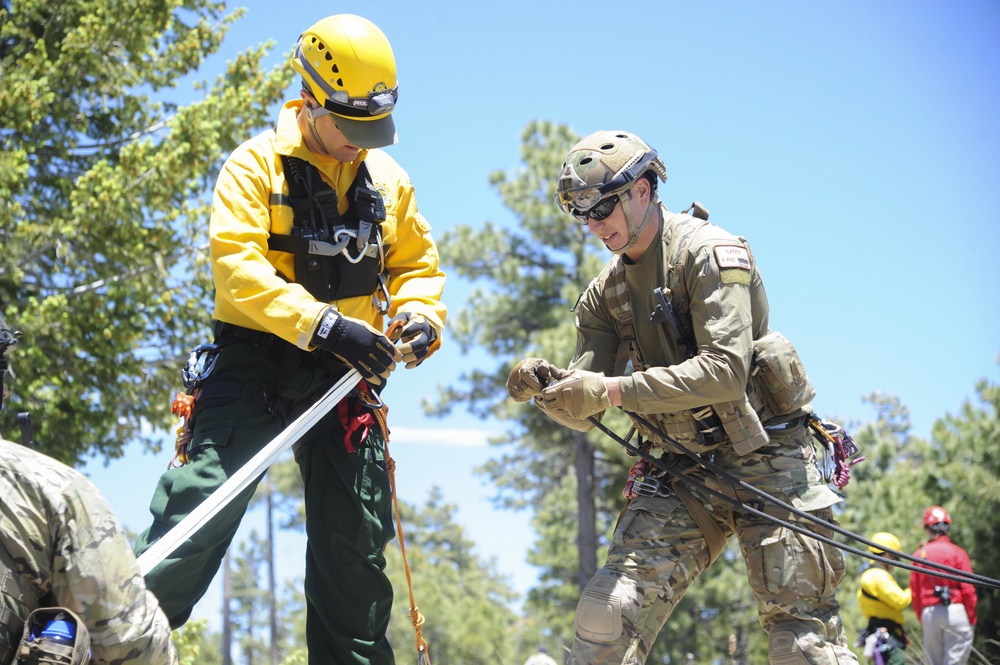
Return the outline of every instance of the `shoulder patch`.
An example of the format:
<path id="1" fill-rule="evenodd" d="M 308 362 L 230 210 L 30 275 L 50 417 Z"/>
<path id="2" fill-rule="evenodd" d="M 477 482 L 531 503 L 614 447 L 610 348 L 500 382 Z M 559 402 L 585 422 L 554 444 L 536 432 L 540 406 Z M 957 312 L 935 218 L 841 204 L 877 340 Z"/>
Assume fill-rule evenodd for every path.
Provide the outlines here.
<path id="1" fill-rule="evenodd" d="M 720 270 L 720 281 L 725 284 L 737 283 L 749 286 L 751 282 L 751 277 L 749 271 L 737 268 L 728 268 Z"/>
<path id="2" fill-rule="evenodd" d="M 383 200 L 383 203 L 386 208 L 390 208 L 394 203 L 388 188 L 384 182 L 374 182 L 374 188 Z"/>
<path id="3" fill-rule="evenodd" d="M 749 271 L 751 268 L 750 256 L 748 251 L 743 245 L 718 245 L 714 247 L 715 257 L 719 268 L 723 270 L 728 269 L 741 269 Z"/>

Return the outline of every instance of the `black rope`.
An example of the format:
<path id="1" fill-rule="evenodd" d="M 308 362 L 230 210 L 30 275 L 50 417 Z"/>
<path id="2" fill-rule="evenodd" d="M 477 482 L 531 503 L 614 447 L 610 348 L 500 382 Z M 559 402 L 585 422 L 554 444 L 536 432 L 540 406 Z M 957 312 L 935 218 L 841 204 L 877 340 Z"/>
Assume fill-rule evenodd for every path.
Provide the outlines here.
<path id="1" fill-rule="evenodd" d="M 768 502 L 844 536 L 912 562 L 920 562 L 924 566 L 915 566 L 881 556 L 841 543 L 796 524 L 765 513 L 736 498 L 713 489 L 683 473 L 670 468 L 665 462 L 632 445 L 592 416 L 588 418 L 597 428 L 623 446 L 627 451 L 644 459 L 669 475 L 728 503 L 735 508 L 851 553 L 912 571 L 928 574 L 928 568 L 934 568 L 934 576 L 954 581 L 968 583 L 987 588 L 1000 589 L 1000 580 L 960 570 L 885 547 L 810 513 L 796 508 L 732 475 L 717 465 L 695 453 L 654 426 L 641 415 L 626 412 L 655 436 L 666 441 L 687 457 L 721 478 L 751 492 Z"/>

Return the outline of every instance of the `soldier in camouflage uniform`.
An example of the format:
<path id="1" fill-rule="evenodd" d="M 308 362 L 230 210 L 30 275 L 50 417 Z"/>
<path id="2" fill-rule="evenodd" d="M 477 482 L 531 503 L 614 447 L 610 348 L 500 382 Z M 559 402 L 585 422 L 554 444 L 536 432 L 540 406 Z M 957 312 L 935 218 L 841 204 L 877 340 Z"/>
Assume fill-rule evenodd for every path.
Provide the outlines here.
<path id="1" fill-rule="evenodd" d="M 47 456 L 0 438 L 0 665 L 11 664 L 24 634 L 23 626 L 33 609 L 59 607 L 71 611 L 83 624 L 76 629 L 85 645 L 88 637 L 93 662 L 126 665 L 164 665 L 178 662 L 167 620 L 153 596 L 146 589 L 131 548 L 109 505 L 90 481 L 76 471 Z M 7 329 L 0 317 L 0 330 Z"/>
<path id="2" fill-rule="evenodd" d="M 630 132 L 602 131 L 583 139 L 569 152 L 558 181 L 559 206 L 587 226 L 615 256 L 582 295 L 575 310 L 578 341 L 575 357 L 565 371 L 538 357 L 523 360 L 513 369 L 507 385 L 512 398 L 522 402 L 531 399 L 553 420 L 583 432 L 614 405 L 653 424 L 636 423 L 653 455 L 718 492 L 759 506 L 759 498 L 692 463 L 654 430 L 660 430 L 742 480 L 800 509 L 830 520 L 838 496 L 824 484 L 804 420 L 814 393 L 790 343 L 768 328 L 768 298 L 746 241 L 691 215 L 672 213 L 657 202 L 657 179 L 666 180 L 666 169 L 654 150 Z M 761 624 L 769 635 L 769 662 L 783 665 L 857 663 L 847 644 L 834 592 L 846 569 L 841 551 L 767 520 L 734 509 L 730 503 L 662 476 L 660 471 L 641 461 L 632 471 L 645 482 L 627 487 L 628 504 L 616 527 L 605 564 L 585 588 L 578 603 L 570 664 L 644 664 L 658 633 L 686 591 L 735 534 L 744 557 Z M 765 513 L 831 535 L 783 509 L 768 505 Z"/>

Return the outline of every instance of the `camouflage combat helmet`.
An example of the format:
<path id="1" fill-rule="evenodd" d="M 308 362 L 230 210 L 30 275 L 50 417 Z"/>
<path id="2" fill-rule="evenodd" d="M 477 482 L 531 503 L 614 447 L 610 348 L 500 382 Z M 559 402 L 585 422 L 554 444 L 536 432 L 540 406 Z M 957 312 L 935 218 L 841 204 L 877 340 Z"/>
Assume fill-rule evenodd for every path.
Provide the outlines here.
<path id="1" fill-rule="evenodd" d="M 660 179 L 666 182 L 667 172 L 656 151 L 640 138 L 629 132 L 613 130 L 605 130 L 596 132 L 579 141 L 569 152 L 562 166 L 558 181 L 556 199 L 561 210 L 576 217 L 582 223 L 587 223 L 588 213 L 605 200 L 616 195 L 623 202 L 628 200 L 628 191 L 634 182 L 651 170 Z M 619 251 L 631 247 L 655 210 L 657 200 L 655 188 L 644 219 L 639 225 L 634 224 L 628 207 L 624 206 L 630 234 L 629 243 Z"/>

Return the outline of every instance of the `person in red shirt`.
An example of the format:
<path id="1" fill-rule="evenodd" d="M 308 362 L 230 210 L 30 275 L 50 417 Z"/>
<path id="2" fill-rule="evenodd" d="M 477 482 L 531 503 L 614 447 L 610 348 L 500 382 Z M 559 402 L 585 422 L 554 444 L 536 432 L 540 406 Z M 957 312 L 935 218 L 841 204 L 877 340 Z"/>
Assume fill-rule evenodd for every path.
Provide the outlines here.
<path id="1" fill-rule="evenodd" d="M 969 659 L 973 641 L 977 598 L 974 585 L 948 580 L 930 574 L 913 571 L 911 575 L 912 606 L 923 629 L 923 647 L 931 665 L 964 665 Z M 952 520 L 947 511 L 939 506 L 930 506 L 924 513 L 924 528 L 930 539 L 917 549 L 913 556 L 972 573 L 970 558 L 965 550 L 951 542 L 948 536 Z"/>

